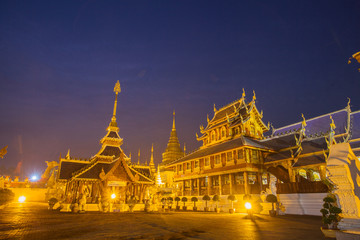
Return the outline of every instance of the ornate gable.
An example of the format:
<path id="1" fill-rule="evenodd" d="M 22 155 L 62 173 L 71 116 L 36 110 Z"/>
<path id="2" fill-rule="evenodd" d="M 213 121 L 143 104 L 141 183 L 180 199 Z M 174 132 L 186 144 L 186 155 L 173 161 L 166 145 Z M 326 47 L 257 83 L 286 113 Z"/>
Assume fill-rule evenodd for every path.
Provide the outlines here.
<path id="1" fill-rule="evenodd" d="M 256 97 L 254 93 L 251 103 L 245 103 L 245 94 L 244 90 L 241 98 L 217 110 L 214 105 L 214 115 L 212 119 L 207 118 L 208 123 L 206 127 L 200 126 L 201 137 L 197 136 L 197 141 L 203 141 L 203 147 L 223 142 L 237 137 L 244 136 L 256 139 L 263 139 L 263 133 L 269 130 L 269 126 L 265 125 L 262 120 L 263 114 L 258 111 L 255 103 Z"/>

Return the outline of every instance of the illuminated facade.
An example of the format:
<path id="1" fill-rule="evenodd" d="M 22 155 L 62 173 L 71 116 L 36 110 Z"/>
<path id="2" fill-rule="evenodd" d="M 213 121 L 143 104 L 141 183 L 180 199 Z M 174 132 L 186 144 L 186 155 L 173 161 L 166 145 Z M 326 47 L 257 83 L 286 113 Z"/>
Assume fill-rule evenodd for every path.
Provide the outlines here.
<path id="1" fill-rule="evenodd" d="M 263 113 L 258 111 L 255 102 L 256 98 L 255 92 L 251 102 L 246 103 L 244 92 L 242 98 L 217 110 L 214 105 L 214 115 L 212 119 L 207 118 L 207 127 L 200 126 L 201 137 L 197 135 L 197 140 L 203 143 L 199 149 L 166 165 L 167 169 L 172 169 L 174 173 L 174 182 L 178 187 L 178 195 L 190 196 L 244 194 L 259 194 L 264 191 L 281 194 L 292 193 L 318 193 L 327 192 L 328 188 L 323 182 L 326 176 L 326 161 L 329 153 L 329 149 L 332 144 L 344 142 L 349 142 L 357 157 L 360 152 L 360 111 L 352 112 L 349 105 L 344 109 L 307 120 L 304 119 L 300 122 L 276 129 L 262 122 Z"/>

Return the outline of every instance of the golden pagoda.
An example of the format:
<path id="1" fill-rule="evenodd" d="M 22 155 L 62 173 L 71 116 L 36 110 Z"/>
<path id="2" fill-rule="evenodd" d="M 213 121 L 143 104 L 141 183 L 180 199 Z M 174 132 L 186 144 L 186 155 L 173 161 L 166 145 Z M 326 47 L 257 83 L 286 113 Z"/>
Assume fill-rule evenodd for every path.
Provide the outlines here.
<path id="1" fill-rule="evenodd" d="M 177 135 L 175 124 L 175 110 L 173 113 L 173 122 L 172 129 L 170 135 L 169 141 L 168 142 L 167 147 L 162 155 L 162 164 L 166 164 L 173 161 L 178 159 L 184 156 L 184 152 L 181 150 L 179 141 Z"/>
<path id="2" fill-rule="evenodd" d="M 184 153 L 180 147 L 180 144 L 177 135 L 175 123 L 175 110 L 173 113 L 173 123 L 172 128 L 167 146 L 164 153 L 162 155 L 162 162 L 160 165 L 160 172 L 162 181 L 165 187 L 172 187 L 173 183 L 173 179 L 174 173 L 171 169 L 166 169 L 164 166 L 180 158 L 184 157 Z"/>

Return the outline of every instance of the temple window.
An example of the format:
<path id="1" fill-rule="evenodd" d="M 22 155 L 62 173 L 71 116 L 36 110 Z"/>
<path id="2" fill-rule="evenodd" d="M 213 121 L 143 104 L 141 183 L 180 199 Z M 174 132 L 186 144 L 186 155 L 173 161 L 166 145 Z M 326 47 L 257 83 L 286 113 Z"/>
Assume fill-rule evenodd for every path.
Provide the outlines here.
<path id="1" fill-rule="evenodd" d="M 268 183 L 267 173 L 263 173 L 262 176 L 262 183 L 263 185 L 267 185 Z"/>
<path id="2" fill-rule="evenodd" d="M 208 185 L 208 176 L 206 176 L 204 182 L 204 186 L 207 187 Z"/>
<path id="3" fill-rule="evenodd" d="M 186 170 L 190 170 L 191 169 L 191 165 L 190 162 L 187 162 L 186 165 Z"/>
<path id="4" fill-rule="evenodd" d="M 251 136 L 255 136 L 255 128 L 253 124 L 251 124 L 250 129 L 250 134 Z"/>
<path id="5" fill-rule="evenodd" d="M 245 184 L 244 179 L 244 177 L 243 172 L 239 172 L 241 173 L 236 173 L 235 176 L 235 184 L 238 185 L 243 185 Z"/>
<path id="6" fill-rule="evenodd" d="M 249 184 L 254 184 L 258 181 L 257 180 L 256 172 L 249 172 L 248 175 L 248 180 Z"/>
<path id="7" fill-rule="evenodd" d="M 238 154 L 237 158 L 239 159 L 243 159 L 243 150 L 241 149 L 237 151 L 237 156 Z"/>
<path id="8" fill-rule="evenodd" d="M 239 133 L 239 132 L 238 128 L 235 128 L 235 135 L 238 135 Z"/>
<path id="9" fill-rule="evenodd" d="M 230 181 L 229 174 L 224 175 L 221 177 L 223 177 L 222 181 L 224 185 L 229 185 L 230 183 Z"/>
<path id="10" fill-rule="evenodd" d="M 258 154 L 257 150 L 251 150 L 252 158 L 252 163 L 258 163 L 259 161 Z"/>
<path id="11" fill-rule="evenodd" d="M 212 131 L 211 136 L 211 141 L 215 141 L 215 133 L 216 132 Z"/>
<path id="12" fill-rule="evenodd" d="M 219 186 L 219 176 L 216 176 L 212 177 L 212 185 L 215 186 Z"/>
<path id="13" fill-rule="evenodd" d="M 198 168 L 199 166 L 199 161 L 197 159 L 195 162 L 195 166 L 193 167 Z"/>
<path id="14" fill-rule="evenodd" d="M 308 178 L 307 175 L 306 170 L 302 169 L 299 170 L 299 175 L 306 179 Z"/>
<path id="15" fill-rule="evenodd" d="M 207 158 L 209 157 L 205 158 L 205 166 L 209 166 L 210 164 L 209 158 Z"/>
<path id="16" fill-rule="evenodd" d="M 223 139 L 226 135 L 225 129 L 223 128 L 222 127 L 221 134 L 221 135 Z"/>
<path id="17" fill-rule="evenodd" d="M 227 160 L 228 162 L 233 160 L 232 152 L 228 152 L 227 155 Z"/>
<path id="18" fill-rule="evenodd" d="M 215 158 L 215 164 L 220 164 L 220 155 L 216 155 Z"/>
<path id="19" fill-rule="evenodd" d="M 182 170 L 182 165 L 180 165 L 182 164 L 178 165 L 179 172 L 180 171 Z"/>
<path id="20" fill-rule="evenodd" d="M 189 188 L 190 186 L 190 180 L 186 180 L 185 183 L 185 188 Z"/>
<path id="21" fill-rule="evenodd" d="M 315 171 L 314 170 L 312 174 L 313 177 L 313 181 L 321 181 L 321 177 L 319 172 Z"/>

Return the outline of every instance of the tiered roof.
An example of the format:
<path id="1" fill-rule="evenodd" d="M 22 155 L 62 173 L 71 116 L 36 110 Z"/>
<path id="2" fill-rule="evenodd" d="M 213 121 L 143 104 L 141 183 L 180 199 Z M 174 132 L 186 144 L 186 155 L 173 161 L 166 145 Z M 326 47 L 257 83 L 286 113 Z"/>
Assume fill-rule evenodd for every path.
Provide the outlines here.
<path id="1" fill-rule="evenodd" d="M 153 183 L 150 167 L 147 166 L 147 169 L 128 165 L 126 161 L 130 159 L 123 153 L 121 146 L 123 142 L 118 133 L 119 129 L 116 122 L 116 116 L 117 96 L 120 91 L 120 85 L 118 81 L 114 89 L 116 95 L 113 114 L 111 121 L 107 129 L 107 134 L 102 138 L 100 142 L 102 146 L 98 153 L 89 160 L 87 161 L 72 159 L 68 156 L 64 159 L 60 159 L 60 165 L 59 169 L 58 180 L 62 181 L 85 180 L 100 180 L 100 173 L 104 172 L 106 177 L 113 177 L 125 181 L 134 181 L 144 183 Z"/>

